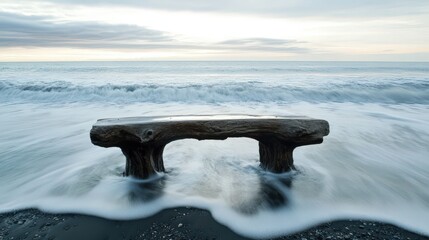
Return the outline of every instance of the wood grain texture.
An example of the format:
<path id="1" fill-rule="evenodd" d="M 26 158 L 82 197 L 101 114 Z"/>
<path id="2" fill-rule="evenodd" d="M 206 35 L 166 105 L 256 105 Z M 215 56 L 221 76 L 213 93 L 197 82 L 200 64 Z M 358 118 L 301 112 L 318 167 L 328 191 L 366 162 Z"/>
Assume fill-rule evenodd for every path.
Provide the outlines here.
<path id="1" fill-rule="evenodd" d="M 201 140 L 208 139 L 216 139 L 221 140 L 231 137 L 249 137 L 259 141 L 261 167 L 267 170 L 275 172 L 285 172 L 293 168 L 293 159 L 292 155 L 293 149 L 299 146 L 319 143 L 323 142 L 323 136 L 329 135 L 329 123 L 324 120 L 292 116 L 262 116 L 240 115 L 195 115 L 193 116 L 176 116 L 140 117 L 98 120 L 91 130 L 90 135 L 93 144 L 104 147 L 119 147 L 127 158 L 125 174 L 141 178 L 145 178 L 164 170 L 162 155 L 165 145 L 175 140 L 190 138 Z"/>

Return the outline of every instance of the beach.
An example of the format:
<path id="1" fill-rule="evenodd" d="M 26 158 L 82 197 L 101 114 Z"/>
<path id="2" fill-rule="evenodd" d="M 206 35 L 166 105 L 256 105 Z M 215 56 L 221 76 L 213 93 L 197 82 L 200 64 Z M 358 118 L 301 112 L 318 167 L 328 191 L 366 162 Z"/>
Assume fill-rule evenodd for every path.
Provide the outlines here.
<path id="1" fill-rule="evenodd" d="M 32 209 L 0 214 L 0 239 L 54 239 L 69 240 L 80 239 L 84 240 L 113 239 L 237 239 L 261 239 L 257 238 L 247 238 L 237 234 L 214 220 L 208 211 L 192 208 L 176 208 L 164 210 L 153 216 L 147 218 L 129 221 L 110 220 L 86 215 L 68 214 L 51 214 Z M 328 239 L 371 239 L 418 240 L 429 239 L 428 237 L 422 236 L 391 225 L 370 221 L 344 220 L 322 224 L 300 232 L 285 236 L 263 239 L 292 239 L 301 240 L 306 239 L 310 240 L 315 239 L 319 240 Z"/>

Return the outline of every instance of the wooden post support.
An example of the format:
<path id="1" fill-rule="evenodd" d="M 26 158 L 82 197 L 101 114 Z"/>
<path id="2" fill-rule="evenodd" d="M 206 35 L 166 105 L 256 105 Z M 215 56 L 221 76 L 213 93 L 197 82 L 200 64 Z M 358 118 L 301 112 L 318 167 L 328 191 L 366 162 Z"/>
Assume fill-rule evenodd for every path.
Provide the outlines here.
<path id="1" fill-rule="evenodd" d="M 321 143 L 324 136 L 329 135 L 329 125 L 327 121 L 323 120 L 292 116 L 265 116 L 243 115 L 194 115 L 192 116 L 176 116 L 140 117 L 98 120 L 91 130 L 90 135 L 93 144 L 104 147 L 120 147 L 126 159 L 125 175 L 140 178 L 147 178 L 157 173 L 165 171 L 162 155 L 165 145 L 174 140 L 189 138 L 194 138 L 199 140 L 208 139 L 217 139 L 221 140 L 231 137 L 249 137 L 259 141 L 259 148 L 261 167 L 269 171 L 279 173 L 288 171 L 294 168 L 292 151 L 298 146 Z"/>

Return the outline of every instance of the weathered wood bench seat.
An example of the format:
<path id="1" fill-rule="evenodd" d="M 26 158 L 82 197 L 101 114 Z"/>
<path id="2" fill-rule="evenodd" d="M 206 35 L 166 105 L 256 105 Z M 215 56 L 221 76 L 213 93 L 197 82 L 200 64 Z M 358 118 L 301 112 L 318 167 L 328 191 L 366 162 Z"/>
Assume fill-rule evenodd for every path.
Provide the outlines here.
<path id="1" fill-rule="evenodd" d="M 163 151 L 166 144 L 179 139 L 192 138 L 200 140 L 209 139 L 217 139 L 221 140 L 231 137 L 249 137 L 259 141 L 260 164 L 262 168 L 274 172 L 285 172 L 293 169 L 293 159 L 292 152 L 297 146 L 322 143 L 323 137 L 329 134 L 329 126 L 328 121 L 295 116 L 265 116 L 243 115 L 196 115 L 192 116 L 175 116 L 139 117 L 104 119 L 98 120 L 91 130 L 90 135 L 93 144 L 104 147 L 120 147 L 126 158 L 125 174 L 140 178 L 147 178 L 158 172 L 164 172 Z"/>

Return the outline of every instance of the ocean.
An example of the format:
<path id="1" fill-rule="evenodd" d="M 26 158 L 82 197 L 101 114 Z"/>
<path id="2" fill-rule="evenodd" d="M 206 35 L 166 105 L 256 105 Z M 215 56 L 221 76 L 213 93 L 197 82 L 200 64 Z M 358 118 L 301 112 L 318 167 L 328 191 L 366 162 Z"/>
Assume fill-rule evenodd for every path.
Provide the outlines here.
<path id="1" fill-rule="evenodd" d="M 365 219 L 387 222 L 424 235 L 429 235 L 429 63 L 370 62 L 70 62 L 0 63 L 0 212 L 31 208 L 56 213 L 82 213 L 113 219 L 134 219 L 152 215 L 166 208 L 185 206 L 208 209 L 215 219 L 240 234 L 252 237 L 270 237 L 296 232 L 326 221 L 341 219 Z M 299 147 L 293 152 L 297 171 L 281 174 L 268 173 L 259 168 L 258 142 L 244 138 L 233 138 L 222 141 L 185 139 L 168 144 L 164 153 L 164 162 L 167 172 L 155 179 L 140 180 L 122 176 L 126 159 L 118 148 L 102 148 L 92 145 L 89 138 L 89 131 L 97 119 L 136 116 L 183 115 L 188 114 L 234 114 L 301 115 L 328 120 L 331 131 L 322 144 Z"/>

